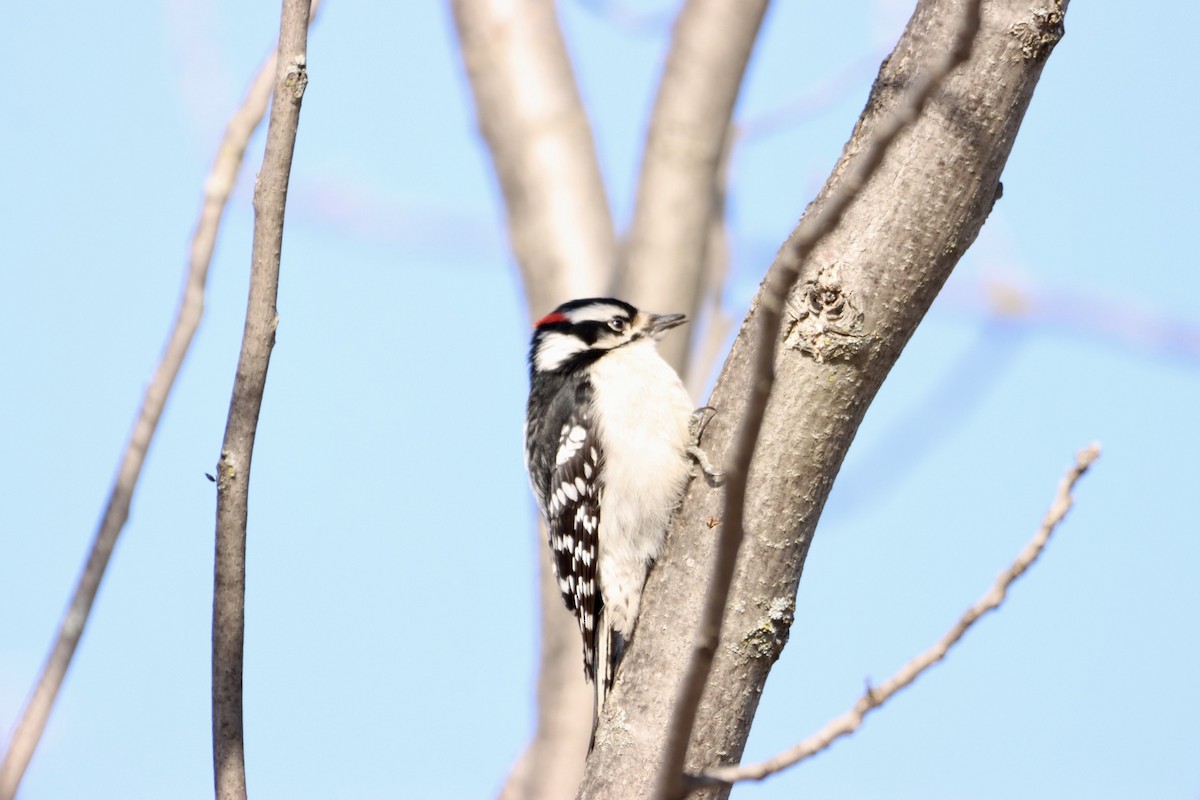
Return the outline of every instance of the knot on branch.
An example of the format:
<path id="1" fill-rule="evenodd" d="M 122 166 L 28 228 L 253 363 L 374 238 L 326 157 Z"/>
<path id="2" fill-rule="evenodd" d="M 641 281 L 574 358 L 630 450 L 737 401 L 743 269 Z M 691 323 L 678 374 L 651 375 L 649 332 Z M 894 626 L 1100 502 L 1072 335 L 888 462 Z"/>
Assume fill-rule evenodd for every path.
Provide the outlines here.
<path id="1" fill-rule="evenodd" d="M 296 57 L 290 65 L 284 77 L 284 88 L 294 102 L 299 103 L 304 95 L 308 81 L 305 56 L 301 55 Z"/>
<path id="2" fill-rule="evenodd" d="M 789 638 L 790 627 L 794 619 L 794 599 L 790 597 L 778 597 L 771 600 L 762 616 L 755 625 L 744 633 L 740 641 L 729 645 L 730 651 L 743 663 L 752 659 L 766 658 L 772 663 L 779 658 Z"/>
<path id="3" fill-rule="evenodd" d="M 222 450 L 217 467 L 217 476 L 215 481 L 218 487 L 218 491 L 222 493 L 229 490 L 234 481 L 237 479 L 237 471 L 235 467 L 232 463 L 232 454 L 227 450 Z"/>
<path id="4" fill-rule="evenodd" d="M 1065 33 L 1063 22 L 1064 16 L 1061 0 L 1053 0 L 1049 7 L 1038 8 L 1033 11 L 1032 19 L 1014 24 L 1009 33 L 1016 39 L 1024 60 L 1040 61 L 1045 59 Z"/>
<path id="5" fill-rule="evenodd" d="M 793 295 L 788 304 L 784 345 L 811 355 L 817 363 L 852 360 L 870 341 L 871 337 L 865 335 L 862 330 L 863 314 L 852 296 L 842 288 L 836 277 L 822 275 L 815 280 L 801 285 Z"/>

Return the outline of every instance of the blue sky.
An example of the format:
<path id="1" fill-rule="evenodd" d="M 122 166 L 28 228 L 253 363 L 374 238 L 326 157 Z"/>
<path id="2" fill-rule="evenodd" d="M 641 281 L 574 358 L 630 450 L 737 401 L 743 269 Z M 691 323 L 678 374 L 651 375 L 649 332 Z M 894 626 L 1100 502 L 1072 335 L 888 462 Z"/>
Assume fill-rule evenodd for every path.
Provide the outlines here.
<path id="1" fill-rule="evenodd" d="M 1074 3 L 1066 36 L 1050 60 L 1004 175 L 1005 194 L 873 405 L 832 494 L 806 566 L 791 640 L 769 681 L 747 755 L 762 758 L 806 736 L 935 640 L 1031 537 L 1077 447 L 1099 439 L 1105 455 L 1078 490 L 1078 504 L 1041 562 L 947 660 L 828 753 L 785 775 L 734 791 L 737 797 L 948 798 L 1190 796 L 1199 792 L 1200 530 L 1194 510 L 1200 381 L 1200 283 L 1192 232 L 1197 216 L 1193 48 L 1200 10 L 1181 2 L 1136 25 L 1107 4 Z M 249 786 L 255 797 L 485 797 L 496 790 L 531 729 L 535 644 L 533 508 L 520 462 L 527 328 L 489 164 L 476 133 L 447 10 L 437 3 L 329 3 L 310 38 L 310 71 L 288 207 L 278 334 L 255 455 L 250 515 L 246 704 Z M 129 427 L 172 320 L 203 183 L 226 120 L 277 32 L 278 3 L 141 2 L 112 6 L 13 5 L 0 32 L 0 160 L 0 327 L 4 417 L 0 482 L 7 512 L 0 539 L 0 726 L 9 730 L 41 663 L 91 537 Z M 260 136 L 228 213 L 211 272 L 205 319 L 165 415 L 94 614 L 25 785 L 23 799 L 211 797 L 209 653 L 215 465 L 242 328 Z M 829 97 L 740 145 L 730 174 L 734 265 L 725 308 L 739 320 L 770 258 L 832 166 L 911 3 L 862 0 L 838 4 L 779 2 L 769 15 L 736 116 L 748 128 L 803 99 Z M 628 219 L 644 126 L 669 30 L 657 17 L 631 29 L 595 13 L 591 2 L 559 4 L 618 220 Z M 1029 313 L 999 317 L 987 298 L 1016 291 Z"/>

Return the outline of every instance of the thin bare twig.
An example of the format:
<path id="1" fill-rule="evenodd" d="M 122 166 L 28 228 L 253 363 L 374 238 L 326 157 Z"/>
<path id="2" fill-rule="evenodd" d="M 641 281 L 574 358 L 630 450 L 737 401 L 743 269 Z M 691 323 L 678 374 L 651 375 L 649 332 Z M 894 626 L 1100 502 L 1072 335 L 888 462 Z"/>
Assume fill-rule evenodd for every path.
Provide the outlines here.
<path id="1" fill-rule="evenodd" d="M 1136 305 L 1125 298 L 1118 299 L 1058 290 L 1043 286 L 1028 286 L 1004 276 L 989 276 L 976 283 L 961 282 L 948 288 L 942 308 L 970 313 L 988 320 L 1003 323 L 1007 329 L 1032 332 L 1046 329 L 1074 334 L 1112 344 L 1139 349 L 1150 354 L 1185 359 L 1194 362 L 1200 360 L 1200 326 L 1169 315 L 1164 310 Z"/>
<path id="2" fill-rule="evenodd" d="M 782 313 L 787 296 L 797 280 L 804 262 L 820 240 L 834 230 L 865 184 L 882 163 L 889 146 L 906 126 L 915 120 L 941 81 L 969 58 L 975 36 L 980 28 L 980 0 L 965 4 L 951 51 L 917 78 L 889 118 L 881 122 L 875 134 L 829 195 L 819 215 L 803 218 L 786 254 L 768 275 L 760 297 L 758 340 L 754 352 L 754 373 L 750 382 L 750 395 L 726 466 L 725 517 L 716 545 L 712 575 L 693 652 L 673 708 L 668 738 L 657 777 L 655 796 L 665 800 L 683 795 L 683 767 L 697 712 L 719 640 L 725 607 L 735 568 L 737 554 L 744 536 L 745 504 L 748 474 L 774 381 L 774 364 Z"/>
<path id="3" fill-rule="evenodd" d="M 307 83 L 307 32 L 310 16 L 309 0 L 283 0 L 274 92 L 263 161 L 254 193 L 255 220 L 250 281 L 245 327 L 218 469 L 212 644 L 213 746 L 215 791 L 218 800 L 244 800 L 246 793 L 242 714 L 242 669 L 244 634 L 245 562 L 249 480 L 255 435 L 278 318 L 276 309 L 287 192 L 302 99 Z"/>
<path id="4" fill-rule="evenodd" d="M 730 239 L 727 203 L 732 136 L 729 136 L 723 150 L 714 187 L 715 205 L 709 223 L 698 303 L 692 335 L 693 347 L 688 359 L 684 380 L 690 396 L 696 398 L 704 396 L 719 359 L 726 351 L 733 320 L 722 308 L 722 300 L 730 269 Z"/>
<path id="5" fill-rule="evenodd" d="M 1077 453 L 1075 463 L 1062 478 L 1054 500 L 1035 535 L 1025 546 L 1011 565 L 998 575 L 992 587 L 928 650 L 912 660 L 880 686 L 869 688 L 851 710 L 826 724 L 819 732 L 772 758 L 755 764 L 716 768 L 688 781 L 694 788 L 752 780 L 759 780 L 799 763 L 829 747 L 839 738 L 852 734 L 860 727 L 868 713 L 881 706 L 897 693 L 911 684 L 931 667 L 941 661 L 979 619 L 1002 605 L 1012 584 L 1036 562 L 1053 534 L 1073 505 L 1072 493 L 1076 484 L 1100 455 L 1099 445 L 1094 443 Z"/>
<path id="6" fill-rule="evenodd" d="M 232 115 L 217 150 L 212 169 L 204 185 L 204 199 L 191 244 L 180 304 L 162 355 L 146 391 L 125 449 L 98 529 L 54 643 L 20 719 L 13 732 L 0 767 L 0 800 L 12 800 L 42 735 L 58 693 L 73 658 L 117 540 L 125 524 L 144 461 L 166 403 L 203 314 L 206 281 L 223 213 L 239 172 L 249 140 L 262 121 L 273 86 L 276 56 L 271 54 L 251 84 L 240 108 Z M 312 3 L 314 15 L 319 0 Z"/>
<path id="7" fill-rule="evenodd" d="M 887 52 L 874 50 L 861 56 L 832 75 L 826 77 L 824 82 L 808 90 L 806 94 L 796 98 L 779 107 L 765 111 L 754 117 L 742 120 L 738 127 L 736 144 L 741 145 L 793 128 L 813 118 L 847 96 L 849 90 L 876 69 Z"/>

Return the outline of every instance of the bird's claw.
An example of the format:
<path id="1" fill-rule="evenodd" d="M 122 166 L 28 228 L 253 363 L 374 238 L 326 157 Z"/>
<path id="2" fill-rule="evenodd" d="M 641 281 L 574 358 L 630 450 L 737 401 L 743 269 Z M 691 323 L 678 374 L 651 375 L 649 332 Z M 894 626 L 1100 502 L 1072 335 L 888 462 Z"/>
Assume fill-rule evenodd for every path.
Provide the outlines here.
<path id="1" fill-rule="evenodd" d="M 712 486 L 721 486 L 725 481 L 725 472 L 712 464 L 707 455 L 700 447 L 700 440 L 710 419 L 709 412 L 715 415 L 716 409 L 710 406 L 703 406 L 694 412 L 689 423 L 690 443 L 687 449 L 688 455 L 694 459 Z"/>

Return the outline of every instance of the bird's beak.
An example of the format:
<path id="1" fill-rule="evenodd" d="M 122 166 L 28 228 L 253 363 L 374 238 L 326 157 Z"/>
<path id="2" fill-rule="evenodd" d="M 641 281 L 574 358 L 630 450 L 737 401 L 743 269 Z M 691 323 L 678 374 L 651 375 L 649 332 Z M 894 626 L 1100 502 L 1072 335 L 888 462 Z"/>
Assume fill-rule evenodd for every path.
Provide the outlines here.
<path id="1" fill-rule="evenodd" d="M 665 332 L 686 322 L 686 315 L 682 314 L 671 314 L 663 315 L 647 314 L 647 320 L 644 326 L 645 333 L 654 338 L 660 338 Z"/>

